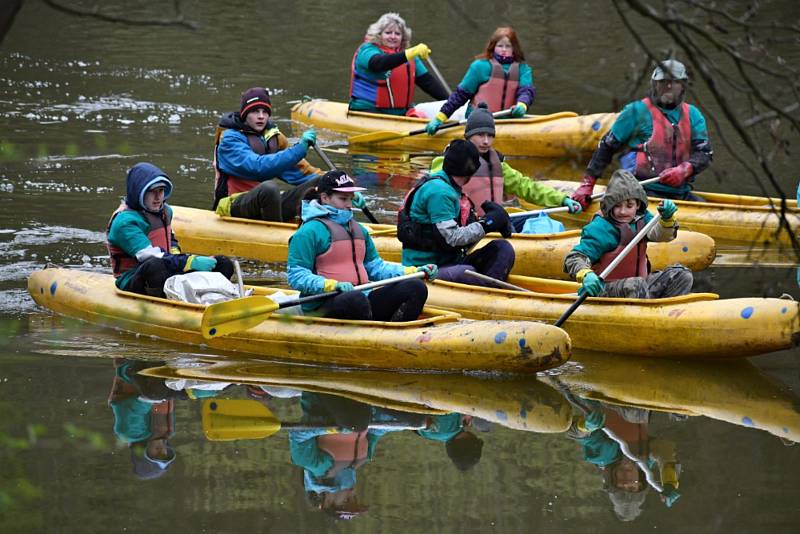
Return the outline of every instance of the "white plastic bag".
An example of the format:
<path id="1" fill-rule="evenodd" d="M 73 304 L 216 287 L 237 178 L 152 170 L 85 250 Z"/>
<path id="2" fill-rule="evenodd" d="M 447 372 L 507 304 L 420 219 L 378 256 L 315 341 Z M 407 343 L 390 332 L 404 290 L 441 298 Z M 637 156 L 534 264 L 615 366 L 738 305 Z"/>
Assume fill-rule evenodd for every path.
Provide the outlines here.
<path id="1" fill-rule="evenodd" d="M 185 302 L 207 305 L 240 297 L 238 288 L 227 279 L 223 274 L 216 272 L 195 271 L 185 274 L 175 275 L 167 279 L 164 286 L 164 291 L 168 299 Z"/>

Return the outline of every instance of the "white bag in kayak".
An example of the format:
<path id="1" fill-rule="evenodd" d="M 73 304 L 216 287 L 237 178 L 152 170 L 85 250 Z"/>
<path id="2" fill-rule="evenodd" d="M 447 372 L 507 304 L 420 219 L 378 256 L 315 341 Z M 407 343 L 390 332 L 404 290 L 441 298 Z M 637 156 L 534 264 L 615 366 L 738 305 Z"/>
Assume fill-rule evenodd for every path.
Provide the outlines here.
<path id="1" fill-rule="evenodd" d="M 223 274 L 216 272 L 195 271 L 185 274 L 175 275 L 167 279 L 164 286 L 164 291 L 168 299 L 185 302 L 207 305 L 240 297 L 238 288 L 227 279 Z"/>

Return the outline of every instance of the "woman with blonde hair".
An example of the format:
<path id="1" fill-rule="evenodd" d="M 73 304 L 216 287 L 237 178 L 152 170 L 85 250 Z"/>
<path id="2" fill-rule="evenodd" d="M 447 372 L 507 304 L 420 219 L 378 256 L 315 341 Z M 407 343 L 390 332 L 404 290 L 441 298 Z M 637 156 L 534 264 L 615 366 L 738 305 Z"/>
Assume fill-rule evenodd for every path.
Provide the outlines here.
<path id="1" fill-rule="evenodd" d="M 486 102 L 491 113 L 511 108 L 513 118 L 522 118 L 535 98 L 532 68 L 527 64 L 515 30 L 509 26 L 497 28 L 490 38 L 484 51 L 471 63 L 465 76 L 426 128 L 428 135 L 434 135 L 440 126 L 459 108 L 466 102 L 470 102 L 467 115 L 481 102 Z"/>
<path id="2" fill-rule="evenodd" d="M 396 115 L 414 115 L 413 104 L 414 89 L 416 84 L 436 100 L 442 100 L 448 98 L 448 92 L 442 84 L 428 72 L 421 59 L 427 59 L 431 52 L 430 48 L 423 43 L 409 48 L 412 33 L 402 18 L 396 13 L 385 13 L 368 28 L 363 42 L 354 54 L 351 69 L 350 100 L 349 109 L 356 111 L 365 111 Z"/>

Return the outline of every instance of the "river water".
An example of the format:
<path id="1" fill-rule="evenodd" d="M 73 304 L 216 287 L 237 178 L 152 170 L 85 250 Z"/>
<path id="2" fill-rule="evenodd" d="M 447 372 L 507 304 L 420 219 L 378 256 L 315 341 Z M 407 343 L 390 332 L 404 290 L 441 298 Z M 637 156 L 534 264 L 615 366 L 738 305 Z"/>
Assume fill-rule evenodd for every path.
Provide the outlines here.
<path id="1" fill-rule="evenodd" d="M 415 392 L 432 401 L 412 423 L 430 424 L 445 411 L 480 414 L 466 429 L 483 442 L 480 462 L 463 472 L 449 456 L 444 444 L 408 429 L 381 432 L 371 462 L 357 469 L 356 499 L 365 510 L 349 521 L 321 512 L 303 489 L 302 469 L 293 464 L 287 430 L 256 440 L 217 442 L 204 437 L 200 401 L 174 392 L 174 435 L 168 439 L 176 459 L 157 480 L 140 480 L 119 426 L 124 410 L 108 402 L 116 366 L 157 367 L 164 361 L 180 365 L 214 355 L 54 317 L 34 304 L 26 292 L 26 276 L 46 263 L 107 272 L 103 240 L 106 221 L 124 194 L 125 171 L 137 161 L 149 161 L 168 171 L 175 183 L 174 204 L 207 208 L 213 183 L 211 156 L 213 128 L 219 115 L 238 106 L 238 94 L 251 85 L 269 87 L 278 124 L 289 136 L 298 135 L 289 120 L 290 105 L 306 96 L 344 100 L 350 57 L 365 28 L 392 4 L 359 0 L 348 2 L 250 2 L 186 4 L 183 17 L 199 23 L 199 29 L 118 24 L 62 14 L 35 0 L 26 2 L 0 47 L 0 342 L 0 365 L 0 532 L 291 531 L 579 532 L 583 531 L 794 532 L 800 512 L 797 483 L 800 467 L 800 368 L 797 348 L 733 363 L 662 362 L 576 352 L 557 380 L 500 381 L 474 376 L 428 381 L 410 377 L 404 388 L 373 377 L 352 375 L 389 398 L 370 410 L 371 423 Z M 514 21 L 534 69 L 538 91 L 535 113 L 614 111 L 610 94 L 624 94 L 634 64 L 642 61 L 617 17 L 598 2 L 415 2 L 405 2 L 402 11 L 419 40 L 428 42 L 443 73 L 453 86 L 498 21 Z M 634 406 L 628 426 L 652 457 L 680 463 L 680 500 L 668 508 L 653 488 L 622 494 L 559 425 L 528 431 L 515 428 L 508 406 L 563 408 L 559 382 L 581 396 L 600 400 L 609 420 L 622 412 L 611 405 Z M 414 178 L 429 162 L 429 155 L 349 154 L 333 132 L 319 133 L 334 162 L 369 183 L 373 212 L 388 220 Z M 720 292 L 722 297 L 800 295 L 793 267 L 713 267 L 697 276 L 695 290 Z M 740 168 L 729 151 L 720 148 L 702 189 L 759 194 L 760 189 Z M 132 18 L 172 18 L 172 5 L 143 1 L 102 3 L 103 13 Z M 297 398 L 259 397 L 284 422 L 306 417 Z M 586 161 L 520 162 L 520 166 L 560 168 L 575 177 Z M 797 183 L 788 161 L 776 160 L 780 186 L 791 195 Z M 283 266 L 245 264 L 249 277 L 281 278 Z M 329 374 L 321 373 L 322 393 L 354 393 Z M 233 385 L 219 397 L 244 400 L 260 390 Z M 711 138 L 730 137 L 733 151 L 742 150 L 725 124 L 711 127 Z M 776 1 L 765 6 L 774 20 L 794 4 Z M 303 402 L 337 406 L 337 401 L 305 392 Z M 796 47 L 782 52 L 796 60 Z"/>

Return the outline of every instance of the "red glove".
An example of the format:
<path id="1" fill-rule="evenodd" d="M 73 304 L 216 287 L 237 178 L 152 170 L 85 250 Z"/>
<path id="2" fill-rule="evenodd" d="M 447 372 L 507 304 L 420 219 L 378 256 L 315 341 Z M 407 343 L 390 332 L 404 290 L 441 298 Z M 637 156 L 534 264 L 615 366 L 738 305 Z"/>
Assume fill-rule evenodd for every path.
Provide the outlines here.
<path id="1" fill-rule="evenodd" d="M 597 178 L 587 174 L 583 176 L 582 181 L 580 186 L 571 196 L 572 199 L 581 204 L 582 208 L 585 210 L 592 201 L 591 197 Z"/>
<path id="2" fill-rule="evenodd" d="M 690 177 L 693 173 L 693 167 L 691 163 L 687 162 L 684 162 L 677 166 L 665 169 L 659 175 L 659 182 L 672 187 L 679 187 L 683 185 L 688 177 Z"/>

